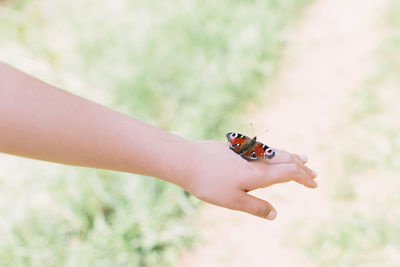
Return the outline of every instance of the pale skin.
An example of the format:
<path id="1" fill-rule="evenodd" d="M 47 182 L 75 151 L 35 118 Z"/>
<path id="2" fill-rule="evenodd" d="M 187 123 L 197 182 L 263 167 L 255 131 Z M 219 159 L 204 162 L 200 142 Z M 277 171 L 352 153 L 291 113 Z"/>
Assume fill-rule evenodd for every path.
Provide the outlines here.
<path id="1" fill-rule="evenodd" d="M 277 213 L 274 207 L 266 201 L 250 195 L 250 191 L 289 181 L 294 181 L 314 189 L 317 185 L 314 179 L 317 174 L 306 166 L 307 157 L 275 148 L 276 156 L 271 159 L 265 159 L 249 162 L 232 152 L 227 141 L 191 141 L 176 135 L 62 90 L 32 77 L 5 64 L 0 63 L 0 152 L 36 159 L 72 165 L 126 172 L 155 177 L 180 186 L 201 200 L 226 208 L 240 211 L 271 220 L 275 218 Z"/>

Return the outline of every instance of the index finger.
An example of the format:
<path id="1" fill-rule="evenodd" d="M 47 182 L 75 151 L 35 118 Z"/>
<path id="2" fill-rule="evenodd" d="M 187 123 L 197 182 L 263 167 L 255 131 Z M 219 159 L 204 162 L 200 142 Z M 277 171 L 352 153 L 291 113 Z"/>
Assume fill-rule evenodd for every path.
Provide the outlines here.
<path id="1" fill-rule="evenodd" d="M 272 164 L 291 163 L 295 163 L 299 165 L 305 171 L 314 178 L 317 176 L 316 172 L 304 165 L 307 161 L 307 160 L 306 156 L 301 156 L 297 154 L 290 153 L 284 150 L 278 149 L 274 149 L 275 153 L 275 157 L 271 159 L 264 159 L 263 163 L 264 162 L 268 164 Z"/>
<path id="2" fill-rule="evenodd" d="M 268 164 L 284 163 L 293 162 L 296 160 L 304 164 L 307 163 L 308 158 L 304 155 L 300 155 L 286 151 L 281 149 L 273 148 L 273 149 L 275 152 L 275 156 L 272 158 L 271 159 L 265 158 L 264 161 Z"/>

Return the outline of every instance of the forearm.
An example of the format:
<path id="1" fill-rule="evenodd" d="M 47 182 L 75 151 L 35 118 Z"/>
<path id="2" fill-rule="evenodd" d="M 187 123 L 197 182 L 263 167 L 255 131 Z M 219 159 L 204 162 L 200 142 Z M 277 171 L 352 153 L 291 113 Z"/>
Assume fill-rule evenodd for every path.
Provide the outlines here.
<path id="1" fill-rule="evenodd" d="M 193 143 L 175 135 L 144 123 L 122 114 L 87 100 L 63 91 L 0 63 L 0 152 L 38 159 L 68 164 L 135 173 L 158 177 L 182 186 L 186 184 L 186 180 L 190 174 L 191 164 L 186 156 L 190 154 Z"/>
<path id="2" fill-rule="evenodd" d="M 305 166 L 306 158 L 277 149 L 274 159 L 265 159 L 254 162 L 247 162 L 229 149 L 227 142 L 212 141 L 192 142 L 156 127 L 151 126 L 122 114 L 54 87 L 0 63 L 0 152 L 67 164 L 128 172 L 157 177 L 181 186 L 202 200 L 221 206 L 242 211 L 268 219 L 274 219 L 277 214 L 271 204 L 248 194 L 248 192 L 259 188 L 293 180 L 312 188 L 317 186 L 314 180 L 317 174 Z"/>

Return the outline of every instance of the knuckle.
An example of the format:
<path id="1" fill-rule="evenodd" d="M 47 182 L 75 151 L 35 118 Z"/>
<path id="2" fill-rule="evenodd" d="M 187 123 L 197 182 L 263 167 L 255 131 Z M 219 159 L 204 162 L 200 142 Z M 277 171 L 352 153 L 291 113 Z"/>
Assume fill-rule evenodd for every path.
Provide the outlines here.
<path id="1" fill-rule="evenodd" d="M 299 168 L 298 164 L 294 163 L 291 163 L 289 169 L 290 167 L 290 172 L 293 177 L 298 177 L 300 175 L 301 171 L 300 166 Z"/>
<path id="2" fill-rule="evenodd" d="M 250 176 L 250 177 L 255 178 L 260 178 L 265 176 L 266 174 L 266 164 L 251 164 L 249 167 L 248 172 Z"/>
<path id="3" fill-rule="evenodd" d="M 300 155 L 294 154 L 292 154 L 291 158 L 292 162 L 293 162 L 297 163 L 302 162 L 302 161 L 299 156 Z"/>

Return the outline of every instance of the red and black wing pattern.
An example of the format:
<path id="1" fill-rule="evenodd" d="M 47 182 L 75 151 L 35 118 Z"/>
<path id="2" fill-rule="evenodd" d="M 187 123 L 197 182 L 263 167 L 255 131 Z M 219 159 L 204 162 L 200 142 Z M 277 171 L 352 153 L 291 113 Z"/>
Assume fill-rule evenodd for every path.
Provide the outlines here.
<path id="1" fill-rule="evenodd" d="M 268 158 L 270 159 L 275 156 L 275 154 L 274 150 L 266 145 L 259 142 L 257 142 L 254 147 L 255 156 L 258 158 Z"/>
<path id="2" fill-rule="evenodd" d="M 261 143 L 257 142 L 256 143 L 242 154 L 240 155 L 247 160 L 256 160 L 260 158 L 264 158 L 265 156 L 265 152 L 264 148 L 267 147 Z"/>
<path id="3" fill-rule="evenodd" d="M 266 145 L 259 142 L 255 142 L 252 146 L 250 141 L 255 141 L 256 139 L 253 140 L 246 136 L 241 134 L 235 133 L 227 133 L 227 138 L 230 143 L 230 148 L 235 152 L 245 159 L 250 161 L 255 160 L 262 158 L 267 158 L 271 159 L 275 156 L 275 152 L 271 148 Z M 246 145 L 250 145 L 244 151 L 242 150 Z"/>
<path id="4" fill-rule="evenodd" d="M 244 135 L 237 133 L 228 133 L 226 136 L 230 144 L 230 147 L 234 152 L 239 153 L 241 153 L 240 152 L 246 144 L 248 144 L 251 140 L 250 138 Z"/>
<path id="5" fill-rule="evenodd" d="M 256 157 L 255 156 L 254 151 L 252 149 L 248 149 L 247 151 L 242 154 L 241 153 L 241 157 L 243 157 L 245 159 L 250 161 L 251 160 L 255 160 L 258 158 Z"/>

